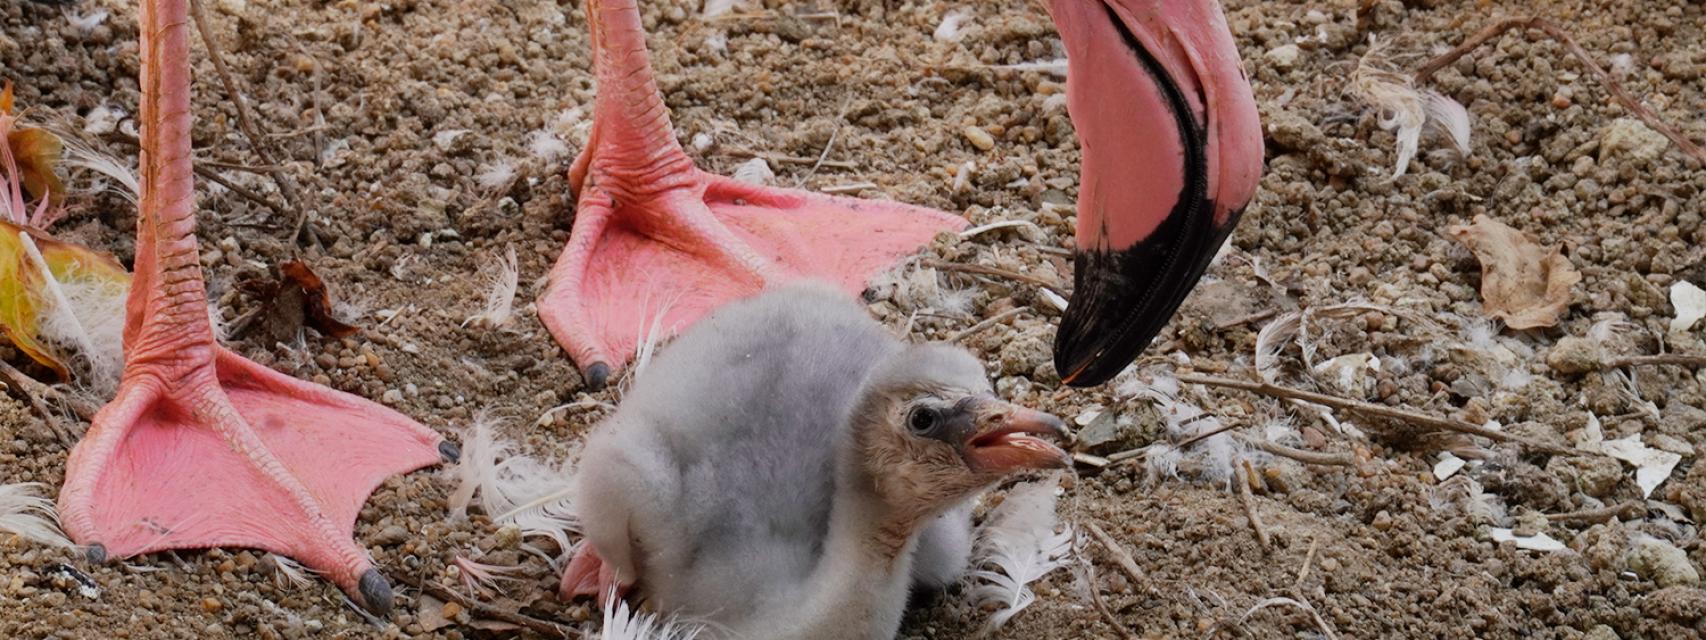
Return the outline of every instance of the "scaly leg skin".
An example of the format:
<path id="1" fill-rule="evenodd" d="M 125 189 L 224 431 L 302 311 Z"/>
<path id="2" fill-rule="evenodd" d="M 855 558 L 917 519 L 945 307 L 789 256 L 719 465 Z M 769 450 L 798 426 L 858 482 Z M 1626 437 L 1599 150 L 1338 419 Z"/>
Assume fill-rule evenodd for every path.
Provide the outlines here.
<path id="1" fill-rule="evenodd" d="M 382 615 L 391 608 L 391 587 L 352 536 L 354 522 L 368 495 L 387 477 L 456 457 L 456 448 L 429 429 L 379 404 L 290 378 L 217 346 L 211 330 L 195 232 L 193 180 L 190 163 L 190 74 L 186 0 L 145 0 L 142 4 L 142 186 L 134 282 L 126 311 L 124 375 L 117 396 L 96 415 L 89 432 L 71 454 L 58 504 L 64 529 L 98 561 L 170 549 L 227 546 L 256 548 L 292 557 L 332 580 L 368 609 Z"/>
<path id="2" fill-rule="evenodd" d="M 544 324 L 580 366 L 591 387 L 601 387 L 630 357 L 647 334 L 678 332 L 721 304 L 754 294 L 769 284 L 801 277 L 825 278 L 856 295 L 870 279 L 929 242 L 937 233 L 964 228 L 965 220 L 948 213 L 896 203 L 836 197 L 810 192 L 748 185 L 698 170 L 677 143 L 664 102 L 653 79 L 636 0 L 586 0 L 598 87 L 592 136 L 571 169 L 570 180 L 579 200 L 569 243 L 551 272 L 549 285 L 537 305 Z"/>

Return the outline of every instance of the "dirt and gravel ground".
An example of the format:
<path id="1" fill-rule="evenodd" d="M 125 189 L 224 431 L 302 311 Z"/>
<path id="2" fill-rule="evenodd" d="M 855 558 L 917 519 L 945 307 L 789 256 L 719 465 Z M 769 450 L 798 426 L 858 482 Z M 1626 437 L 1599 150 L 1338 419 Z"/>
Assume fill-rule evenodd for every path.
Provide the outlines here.
<path id="1" fill-rule="evenodd" d="M 1268 173 L 1231 249 L 1121 390 L 1062 391 L 1048 359 L 1054 310 L 1031 283 L 943 270 L 872 291 L 873 312 L 919 338 L 943 338 L 1015 305 L 1031 311 L 969 338 L 1010 396 L 1073 419 L 1104 411 L 1116 429 L 1105 454 L 1167 438 L 1153 403 L 1133 396 L 1167 370 L 1249 375 L 1258 331 L 1284 313 L 1360 301 L 1375 310 L 1310 315 L 1303 343 L 1280 352 L 1281 382 L 1473 422 L 1568 446 L 1595 418 L 1608 439 L 1632 435 L 1684 456 L 1646 503 L 1628 467 L 1603 458 L 1557 456 L 1342 416 L 1357 426 L 1337 433 L 1310 410 L 1240 392 L 1187 386 L 1181 397 L 1256 437 L 1288 436 L 1298 448 L 1351 455 L 1354 467 L 1306 465 L 1218 441 L 1213 453 L 1251 459 L 1254 510 L 1273 540 L 1263 549 L 1219 458 L 1191 448 L 1170 475 L 1157 454 L 1068 478 L 1062 517 L 1103 527 L 1133 558 L 1142 580 L 1125 575 L 1104 548 L 1087 546 L 1098 576 L 1091 586 L 1062 569 L 1037 583 L 1038 602 L 994 636 L 1012 638 L 1117 637 L 1088 604 L 1089 585 L 1139 637 L 1399 637 L 1680 638 L 1706 631 L 1705 551 L 1692 521 L 1706 516 L 1706 468 L 1693 462 L 1706 441 L 1706 396 L 1694 372 L 1674 365 L 1567 374 L 1546 363 L 1563 337 L 1587 337 L 1618 353 L 1706 353 L 1698 331 L 1669 333 L 1671 283 L 1702 282 L 1706 171 L 1673 150 L 1660 154 L 1562 44 L 1513 32 L 1440 73 L 1431 86 L 1468 106 L 1475 134 L 1467 158 L 1430 135 L 1407 176 L 1390 180 L 1394 140 L 1347 92 L 1347 79 L 1373 38 L 1387 43 L 1407 69 L 1457 43 L 1494 17 L 1534 11 L 1560 22 L 1634 94 L 1697 141 L 1706 139 L 1706 4 L 1686 2 L 1227 1 L 1268 129 Z M 576 2 L 212 0 L 212 26 L 278 160 L 301 187 L 289 203 L 266 175 L 217 168 L 228 180 L 309 216 L 313 239 L 300 250 L 365 329 L 358 336 L 282 345 L 253 331 L 230 341 L 242 354 L 294 375 L 385 402 L 450 435 L 482 411 L 510 418 L 501 430 L 539 457 L 569 456 L 616 392 L 590 393 L 528 306 L 566 236 L 574 211 L 562 176 L 585 131 L 568 112 L 589 104 L 593 93 L 581 7 Z M 938 242 L 933 256 L 1069 283 L 1070 204 L 1076 195 L 1076 142 L 1059 99 L 1060 77 L 997 66 L 1054 60 L 1060 51 L 1047 17 L 1034 2 L 754 2 L 716 20 L 701 19 L 697 0 L 644 1 L 657 68 L 680 135 L 707 168 L 728 173 L 755 153 L 770 158 L 778 184 L 820 189 L 870 182 L 856 192 L 963 212 L 976 223 L 1025 219 L 1039 225 Z M 280 586 L 267 556 L 237 549 L 158 555 L 106 567 L 0 536 L 0 637 L 508 637 L 516 632 L 464 614 L 439 627 L 408 588 L 394 616 L 376 626 L 345 606 L 331 585 Z M 129 2 L 85 2 L 66 8 L 0 0 L 0 77 L 15 81 L 32 118 L 83 127 L 100 110 L 136 111 L 136 16 Z M 483 516 L 451 522 L 446 474 L 426 470 L 387 481 L 362 513 L 355 533 L 386 571 L 452 582 L 444 567 L 457 554 L 480 548 L 484 562 L 521 568 L 495 605 L 591 632 L 597 611 L 554 599 L 552 572 Z M 1584 276 L 1559 327 L 1517 333 L 1485 321 L 1476 259 L 1446 232 L 1483 213 L 1558 246 Z M 292 256 L 292 219 L 203 181 L 201 243 L 222 314 L 234 320 L 259 304 L 235 285 Z M 16 394 L 0 396 L 0 482 L 60 483 L 66 452 Z M 261 166 L 198 44 L 197 154 L 204 161 Z M 134 209 L 112 194 L 79 196 L 58 234 L 131 259 Z M 481 305 L 478 271 L 513 246 L 522 270 L 517 319 L 502 331 L 459 326 Z M 957 594 L 910 614 L 903 637 L 965 638 L 986 618 Z M 1387 364 L 1347 386 L 1303 363 L 1369 353 Z M 1492 525 L 1551 535 L 1568 549 L 1538 552 L 1491 540 Z M 932 37 L 946 12 L 963 7 L 973 15 L 957 42 Z M 1431 472 L 1442 450 L 1478 460 L 1444 483 Z M 934 283 L 973 293 L 962 311 L 925 292 Z M 1623 518 L 1545 518 L 1632 502 Z M 83 596 L 60 562 L 85 572 L 101 587 L 97 599 Z M 94 139 L 127 157 L 126 122 Z M 506 164 L 519 178 L 493 188 L 477 177 Z M 537 143 L 542 129 L 566 142 L 564 154 Z M 1309 602 L 1321 618 L 1274 600 Z M 1295 429 L 1265 427 L 1289 414 Z"/>

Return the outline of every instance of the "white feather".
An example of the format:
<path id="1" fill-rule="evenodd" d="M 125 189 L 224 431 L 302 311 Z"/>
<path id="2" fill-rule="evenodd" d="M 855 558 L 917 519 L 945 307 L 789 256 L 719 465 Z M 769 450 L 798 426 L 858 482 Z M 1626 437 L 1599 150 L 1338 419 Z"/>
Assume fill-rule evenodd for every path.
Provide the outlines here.
<path id="1" fill-rule="evenodd" d="M 602 630 L 600 636 L 601 640 L 691 640 L 703 634 L 703 627 L 670 619 L 662 619 L 655 613 L 644 613 L 630 608 L 626 602 L 613 596 L 607 599 L 604 609 Z"/>
<path id="2" fill-rule="evenodd" d="M 19 483 L 15 484 L 0 484 L 0 533 L 7 533 L 38 544 L 63 548 L 74 548 L 74 544 L 60 529 L 52 501 L 42 495 L 47 488 L 39 483 Z"/>
<path id="3" fill-rule="evenodd" d="M 993 605 L 999 607 L 984 626 L 986 631 L 1000 627 L 1032 603 L 1036 598 L 1028 585 L 1066 564 L 1073 536 L 1068 526 L 1057 532 L 1056 497 L 1058 476 L 1045 480 L 1022 484 L 1012 488 L 980 529 L 973 554 L 973 566 L 978 568 L 969 574 L 975 585 L 969 594 L 975 605 L 981 608 Z"/>
<path id="4" fill-rule="evenodd" d="M 963 28 L 971 21 L 973 14 L 969 9 L 959 8 L 950 11 L 945 14 L 933 34 L 935 40 L 941 42 L 952 42 L 957 41 L 963 37 Z"/>
<path id="5" fill-rule="evenodd" d="M 528 143 L 530 151 L 534 156 L 547 161 L 555 160 L 568 154 L 570 148 L 558 135 L 550 131 L 541 129 L 533 132 L 529 135 Z"/>
<path id="6" fill-rule="evenodd" d="M 504 260 L 490 263 L 482 272 L 482 278 L 486 292 L 481 312 L 467 318 L 461 325 L 465 327 L 471 324 L 487 327 L 500 327 L 509 323 L 513 314 L 513 304 L 519 280 L 517 258 L 513 245 L 506 246 Z"/>
<path id="7" fill-rule="evenodd" d="M 726 14 L 732 10 L 739 0 L 705 0 L 702 11 L 703 18 L 711 18 Z"/>
<path id="8" fill-rule="evenodd" d="M 1470 150 L 1471 126 L 1470 116 L 1466 108 L 1454 99 L 1432 91 L 1425 91 L 1423 104 L 1428 122 L 1442 129 L 1453 143 L 1460 154 L 1467 154 Z"/>
<path id="9" fill-rule="evenodd" d="M 495 190 L 509 185 L 516 175 L 516 169 L 513 162 L 507 159 L 501 161 L 496 164 L 482 169 L 475 177 L 477 184 L 486 189 Z"/>
<path id="10" fill-rule="evenodd" d="M 755 157 L 737 166 L 732 175 L 733 180 L 749 184 L 762 186 L 767 185 L 775 178 L 775 174 L 764 159 Z"/>
<path id="11" fill-rule="evenodd" d="M 18 235 L 26 254 L 41 276 L 47 298 L 37 311 L 43 338 L 57 346 L 69 349 L 76 357 L 84 385 L 104 397 L 116 388 L 122 365 L 122 336 L 124 320 L 124 307 L 129 285 L 82 277 L 70 272 L 63 281 L 55 277 L 31 236 L 25 233 Z"/>
<path id="12" fill-rule="evenodd" d="M 464 433 L 462 459 L 455 472 L 460 482 L 449 501 L 453 516 L 464 516 L 475 497 L 484 512 L 498 525 L 514 524 L 527 536 L 546 537 L 556 542 L 559 555 L 571 548 L 568 533 L 578 531 L 578 524 L 572 511 L 570 479 L 572 472 L 568 461 L 552 464 L 520 453 L 517 444 L 496 437 L 492 430 L 497 420 L 482 412 Z"/>
<path id="13" fill-rule="evenodd" d="M 140 184 L 136 170 L 131 163 L 116 156 L 99 151 L 76 136 L 60 134 L 63 147 L 61 165 L 69 169 L 85 169 L 110 180 L 118 186 L 117 192 L 128 201 L 133 204 L 138 201 L 140 193 Z M 89 117 L 91 123 L 96 115 L 93 111 Z"/>
<path id="14" fill-rule="evenodd" d="M 87 14 L 67 13 L 67 22 L 81 35 L 87 36 L 98 26 L 105 22 L 110 14 L 105 10 L 96 10 Z"/>

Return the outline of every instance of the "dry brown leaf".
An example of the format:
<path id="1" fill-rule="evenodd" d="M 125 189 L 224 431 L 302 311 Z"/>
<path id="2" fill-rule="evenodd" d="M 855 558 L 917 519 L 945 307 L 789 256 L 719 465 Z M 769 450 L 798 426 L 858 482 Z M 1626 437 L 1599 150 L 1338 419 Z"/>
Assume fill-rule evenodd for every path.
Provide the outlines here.
<path id="1" fill-rule="evenodd" d="M 258 328 L 266 340 L 288 343 L 304 327 L 311 327 L 324 336 L 343 337 L 354 334 L 359 329 L 337 318 L 333 312 L 330 293 L 323 280 L 304 263 L 297 261 L 289 261 L 279 265 L 279 279 L 272 282 L 243 282 L 240 286 L 263 302 L 259 313 L 246 318 L 233 327 L 234 334 L 245 335 L 252 329 Z"/>
<path id="2" fill-rule="evenodd" d="M 1474 253 L 1482 266 L 1481 295 L 1485 311 L 1515 329 L 1528 329 L 1554 326 L 1566 312 L 1573 288 L 1583 278 L 1559 247 L 1545 248 L 1532 237 L 1486 215 L 1477 215 L 1472 225 L 1451 227 L 1450 234 Z"/>

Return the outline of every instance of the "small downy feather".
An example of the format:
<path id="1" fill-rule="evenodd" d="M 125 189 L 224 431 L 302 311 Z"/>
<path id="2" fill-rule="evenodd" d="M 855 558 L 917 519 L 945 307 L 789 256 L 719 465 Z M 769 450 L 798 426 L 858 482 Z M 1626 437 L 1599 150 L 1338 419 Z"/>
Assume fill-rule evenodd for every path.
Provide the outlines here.
<path id="1" fill-rule="evenodd" d="M 529 135 L 528 142 L 529 150 L 534 156 L 546 161 L 552 161 L 569 154 L 569 147 L 558 135 L 549 130 L 541 129 L 533 132 Z"/>
<path id="2" fill-rule="evenodd" d="M 612 594 L 605 602 L 600 639 L 605 640 L 692 640 L 703 634 L 703 627 L 670 619 L 661 619 L 657 613 L 646 613 L 630 608 L 626 602 Z"/>
<path id="3" fill-rule="evenodd" d="M 30 233 L 22 233 L 19 238 L 32 265 L 38 270 L 46 297 L 37 312 L 42 337 L 52 343 L 67 347 L 79 357 L 85 371 L 84 385 L 104 397 L 116 389 L 123 362 L 123 343 L 124 306 L 128 295 L 129 281 L 85 276 L 68 272 L 57 278 Z"/>
<path id="4" fill-rule="evenodd" d="M 1413 76 L 1396 71 L 1388 58 L 1388 44 L 1375 42 L 1360 60 L 1350 79 L 1350 90 L 1364 103 L 1378 110 L 1378 123 L 1381 128 L 1393 132 L 1397 139 L 1396 160 L 1392 179 L 1404 176 L 1419 147 L 1420 135 L 1425 125 L 1433 124 L 1447 133 L 1460 153 L 1467 153 L 1469 149 L 1470 129 L 1469 115 L 1465 107 L 1453 99 L 1433 91 L 1416 89 Z"/>
<path id="5" fill-rule="evenodd" d="M 770 184 L 776 176 L 765 159 L 755 157 L 737 166 L 732 175 L 733 180 L 753 185 L 764 186 Z"/>
<path id="6" fill-rule="evenodd" d="M 471 324 L 492 328 L 500 327 L 509 323 L 512 317 L 513 304 L 518 284 L 519 274 L 516 254 L 513 245 L 506 246 L 504 260 L 490 263 L 482 272 L 482 279 L 486 292 L 484 302 L 480 312 L 466 319 L 461 325 L 465 327 Z"/>
<path id="7" fill-rule="evenodd" d="M 569 533 L 578 531 L 578 524 L 572 511 L 572 471 L 567 461 L 554 465 L 520 453 L 517 443 L 499 438 L 492 432 L 497 421 L 485 413 L 476 417 L 471 428 L 464 432 L 462 460 L 454 472 L 460 483 L 449 502 L 453 516 L 464 516 L 470 503 L 477 497 L 484 512 L 498 525 L 516 525 L 524 536 L 549 538 L 556 542 L 560 557 L 570 548 Z M 552 557 L 539 549 L 530 549 L 543 556 Z"/>
<path id="8" fill-rule="evenodd" d="M 705 0 L 702 11 L 703 18 L 714 18 L 729 13 L 734 7 L 739 0 Z"/>
<path id="9" fill-rule="evenodd" d="M 52 501 L 44 496 L 45 486 L 39 483 L 19 483 L 15 484 L 0 484 L 0 533 L 7 533 L 38 544 L 63 548 L 75 548 L 74 544 L 60 529 Z"/>
<path id="10" fill-rule="evenodd" d="M 517 173 L 514 163 L 507 159 L 482 169 L 475 177 L 477 184 L 486 189 L 495 190 L 505 187 L 514 179 Z"/>
<path id="11" fill-rule="evenodd" d="M 1035 595 L 1027 585 L 1066 565 L 1073 534 L 1068 526 L 1057 532 L 1056 495 L 1058 475 L 1045 480 L 1027 483 L 1013 487 L 980 528 L 973 554 L 973 566 L 978 568 L 969 574 L 975 585 L 969 594 L 976 607 L 999 606 L 984 626 L 985 633 L 1000 627 L 1035 601 Z"/>
<path id="12" fill-rule="evenodd" d="M 933 34 L 935 40 L 941 42 L 954 42 L 959 40 L 964 36 L 963 27 L 970 23 L 973 16 L 972 11 L 963 7 L 948 11 L 943 17 Z"/>

